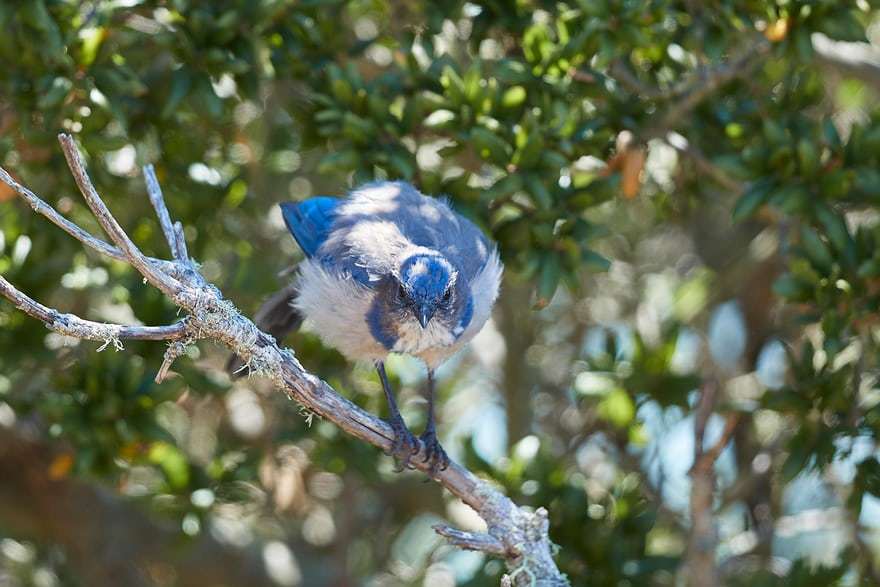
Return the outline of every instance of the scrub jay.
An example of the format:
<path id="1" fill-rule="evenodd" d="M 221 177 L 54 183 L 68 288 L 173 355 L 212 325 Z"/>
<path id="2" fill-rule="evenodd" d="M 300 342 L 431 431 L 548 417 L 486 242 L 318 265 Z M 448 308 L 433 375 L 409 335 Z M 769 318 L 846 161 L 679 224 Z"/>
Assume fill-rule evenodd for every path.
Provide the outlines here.
<path id="1" fill-rule="evenodd" d="M 305 320 L 328 346 L 334 347 L 351 360 L 367 360 L 375 364 L 388 404 L 395 438 L 391 453 L 402 471 L 420 446 L 405 424 L 398 409 L 383 365 L 391 352 L 418 356 L 427 366 L 427 425 L 420 439 L 426 446 L 426 462 L 431 462 L 432 472 L 448 467 L 449 459 L 436 437 L 434 409 L 435 369 L 476 335 L 490 316 L 500 285 L 502 266 L 494 244 L 473 224 L 452 210 L 446 200 L 427 197 L 405 182 L 375 182 L 356 189 L 345 198 L 314 197 L 301 202 L 281 203 L 284 221 L 306 257 L 299 267 L 298 280 L 268 300 L 255 317 L 257 324 L 279 339 Z"/>

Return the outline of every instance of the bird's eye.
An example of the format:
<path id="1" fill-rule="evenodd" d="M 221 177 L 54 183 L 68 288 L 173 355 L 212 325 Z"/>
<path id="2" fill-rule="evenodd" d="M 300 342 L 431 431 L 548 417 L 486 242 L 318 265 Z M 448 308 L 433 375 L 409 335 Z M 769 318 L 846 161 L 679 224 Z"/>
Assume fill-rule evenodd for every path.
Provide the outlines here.
<path id="1" fill-rule="evenodd" d="M 452 295 L 452 291 L 451 289 L 447 289 L 444 294 L 442 300 L 444 302 L 446 302 L 450 301 Z"/>
<path id="2" fill-rule="evenodd" d="M 398 296 L 401 298 L 406 298 L 406 291 L 402 283 L 398 283 Z"/>

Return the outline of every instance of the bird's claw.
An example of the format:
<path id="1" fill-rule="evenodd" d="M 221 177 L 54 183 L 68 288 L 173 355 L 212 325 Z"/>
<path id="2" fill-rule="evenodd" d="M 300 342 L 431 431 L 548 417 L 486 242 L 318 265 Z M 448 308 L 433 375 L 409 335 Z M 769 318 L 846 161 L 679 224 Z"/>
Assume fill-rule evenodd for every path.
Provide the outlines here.
<path id="1" fill-rule="evenodd" d="M 440 471 L 446 470 L 449 466 L 450 460 L 445 451 L 440 444 L 433 429 L 428 429 L 418 438 L 425 445 L 425 455 L 423 462 L 431 464 L 430 475 L 435 476 Z"/>
<path id="2" fill-rule="evenodd" d="M 396 465 L 395 472 L 401 472 L 405 470 L 414 468 L 410 463 L 410 458 L 414 455 L 418 453 L 420 447 L 418 441 L 406 426 L 402 418 L 398 416 L 397 418 L 392 418 L 390 422 L 392 428 L 394 432 L 394 440 L 389 454 L 394 458 Z"/>

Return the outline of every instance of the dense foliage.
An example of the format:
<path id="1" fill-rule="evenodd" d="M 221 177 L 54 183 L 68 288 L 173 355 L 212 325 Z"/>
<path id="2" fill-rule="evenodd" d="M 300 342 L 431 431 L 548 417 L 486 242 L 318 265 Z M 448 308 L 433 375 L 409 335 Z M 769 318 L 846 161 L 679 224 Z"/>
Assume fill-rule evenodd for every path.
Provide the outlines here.
<path id="1" fill-rule="evenodd" d="M 190 252 L 230 299 L 247 311 L 287 281 L 300 252 L 284 233 L 276 202 L 338 193 L 369 179 L 403 177 L 428 194 L 442 194 L 498 240 L 508 273 L 494 324 L 442 376 L 441 434 L 456 459 L 501 483 L 518 502 L 548 507 L 560 565 L 576 585 L 672 585 L 683 567 L 690 530 L 687 472 L 694 458 L 693 415 L 701 387 L 718 381 L 722 390 L 707 435 L 717 439 L 726 416 L 739 414 L 730 446 L 718 460 L 718 563 L 727 583 L 747 585 L 868 585 L 878 578 L 880 392 L 877 387 L 880 294 L 880 117 L 876 85 L 848 76 L 816 48 L 832 40 L 862 43 L 880 37 L 877 1 L 802 0 L 689 2 L 668 0 L 409 2 L 398 0 L 123 1 L 13 0 L 0 3 L 0 163 L 77 222 L 95 228 L 66 170 L 54 137 L 62 130 L 74 133 L 87 154 L 95 184 L 144 250 L 164 255 L 162 234 L 150 212 L 138 166 L 154 163 L 173 212 L 187 227 Z M 130 342 L 121 353 L 58 337 L 0 300 L 0 425 L 23 425 L 67 451 L 52 472 L 110 486 L 160 519 L 175 521 L 183 538 L 210 531 L 235 545 L 267 544 L 294 557 L 278 576 L 307 585 L 497 585 L 502 564 L 440 546 L 429 525 L 440 515 L 467 526 L 469 514 L 415 474 L 394 475 L 390 460 L 320 421 L 303 420 L 296 407 L 255 379 L 233 383 L 223 372 L 223 354 L 205 345 L 174 365 L 179 377 L 153 384 L 165 346 Z M 105 263 L 40 218 L 0 186 L 0 274 L 37 300 L 94 319 L 162 324 L 175 319 L 173 307 L 122 263 Z M 0 516 L 0 584 L 76 584 L 57 548 L 6 531 Z M 307 367 L 374 413 L 384 410 L 381 390 L 369 369 L 353 369 L 305 331 L 287 341 Z M 418 429 L 421 368 L 404 358 L 390 365 L 409 421 Z"/>

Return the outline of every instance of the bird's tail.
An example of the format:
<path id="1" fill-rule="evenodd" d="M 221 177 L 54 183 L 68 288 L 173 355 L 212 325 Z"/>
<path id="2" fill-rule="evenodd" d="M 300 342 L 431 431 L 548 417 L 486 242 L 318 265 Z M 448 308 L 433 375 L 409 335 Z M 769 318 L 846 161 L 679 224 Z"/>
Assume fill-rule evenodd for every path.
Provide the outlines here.
<path id="1" fill-rule="evenodd" d="M 258 328 L 271 335 L 279 342 L 288 334 L 299 328 L 303 320 L 302 316 L 293 305 L 298 293 L 295 285 L 291 284 L 273 295 L 263 303 L 254 317 L 254 321 Z M 226 365 L 227 372 L 235 379 L 249 374 L 249 370 L 245 363 L 236 355 L 232 355 Z"/>

